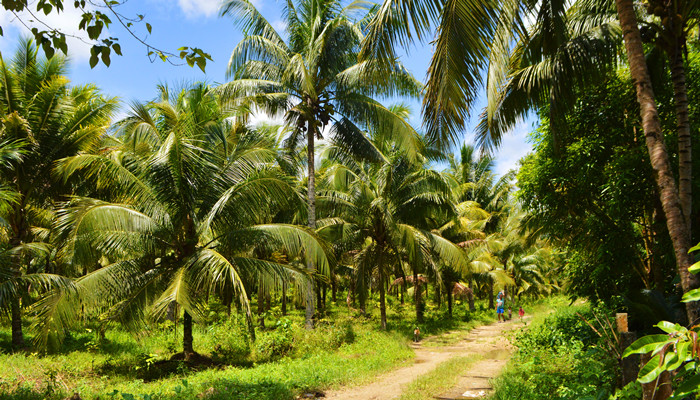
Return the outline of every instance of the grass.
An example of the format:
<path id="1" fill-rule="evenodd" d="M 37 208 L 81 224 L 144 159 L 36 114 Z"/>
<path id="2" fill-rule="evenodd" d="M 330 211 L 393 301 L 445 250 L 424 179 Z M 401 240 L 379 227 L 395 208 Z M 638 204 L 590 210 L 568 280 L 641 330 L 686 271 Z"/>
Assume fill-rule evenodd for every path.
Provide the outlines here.
<path id="1" fill-rule="evenodd" d="M 158 399 L 190 399 L 199 396 L 210 399 L 241 399 L 280 400 L 291 399 L 304 390 L 323 390 L 348 384 L 363 384 L 378 374 L 410 363 L 415 353 L 408 347 L 415 324 L 413 304 L 401 304 L 396 298 L 389 298 L 389 328 L 386 332 L 379 329 L 378 309 L 364 317 L 354 314 L 343 305 L 330 306 L 314 331 L 303 330 L 303 310 L 296 310 L 284 317 L 274 307 L 266 316 L 267 330 L 258 330 L 256 342 L 250 342 L 242 317 L 229 318 L 215 306 L 206 325 L 195 324 L 194 336 L 195 350 L 211 356 L 218 364 L 210 369 L 190 369 L 185 364 L 164 361 L 181 348 L 181 327 L 168 322 L 152 325 L 149 330 L 135 334 L 118 329 L 107 329 L 104 340 L 100 339 L 97 325 L 88 321 L 77 325 L 59 352 L 47 355 L 9 352 L 9 328 L 0 329 L 0 365 L 8 366 L 0 369 L 0 400 L 62 399 L 77 391 L 83 399 Z M 473 327 L 493 320 L 492 312 L 481 304 L 477 313 L 468 312 L 466 304 L 455 304 L 453 317 L 449 318 L 446 311 L 428 307 L 425 313 L 425 322 L 420 325 L 423 337 L 449 332 L 445 342 L 429 341 L 429 345 L 438 345 L 460 340 L 459 336 Z"/>
<path id="2" fill-rule="evenodd" d="M 452 358 L 438 365 L 435 369 L 428 373 L 421 376 L 410 384 L 404 391 L 404 393 L 398 400 L 432 400 L 438 395 L 455 386 L 459 378 L 463 374 L 477 361 L 482 358 L 477 355 L 464 356 Z"/>

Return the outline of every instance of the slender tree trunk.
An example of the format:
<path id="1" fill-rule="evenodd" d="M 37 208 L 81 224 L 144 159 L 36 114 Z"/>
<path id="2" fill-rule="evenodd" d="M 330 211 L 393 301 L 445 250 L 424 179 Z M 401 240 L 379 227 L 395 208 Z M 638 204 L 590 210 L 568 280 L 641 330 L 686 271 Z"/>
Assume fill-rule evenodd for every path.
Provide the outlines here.
<path id="1" fill-rule="evenodd" d="M 682 43 L 679 39 L 673 53 L 670 58 L 671 62 L 671 74 L 673 83 L 675 108 L 677 124 L 678 142 L 679 168 L 679 197 L 684 219 L 688 228 L 689 235 L 691 235 L 692 193 L 692 149 L 689 116 L 686 79 L 683 56 L 683 48 Z"/>
<path id="2" fill-rule="evenodd" d="M 453 309 L 452 291 L 449 287 L 447 291 L 446 289 L 447 301 L 448 309 L 448 313 L 450 316 L 451 318 Z"/>
<path id="3" fill-rule="evenodd" d="M 307 141 L 308 173 L 308 225 L 310 229 L 315 230 L 316 226 L 315 181 L 315 152 L 314 148 L 315 142 L 315 130 L 313 125 L 310 121 L 308 124 Z M 314 280 L 309 278 L 306 296 L 305 325 L 306 329 L 314 329 L 314 323 L 313 319 L 315 312 L 315 308 L 314 299 L 315 295 L 314 290 Z M 310 263 L 307 267 L 312 274 L 315 272 L 315 266 Z"/>
<path id="4" fill-rule="evenodd" d="M 493 294 L 494 286 L 493 281 L 490 276 L 488 279 L 489 281 L 488 286 L 489 294 L 488 292 L 489 302 L 489 308 L 491 309 L 495 309 L 494 302 L 494 292 Z"/>
<path id="5" fill-rule="evenodd" d="M 636 88 L 637 98 L 639 104 L 646 143 L 659 192 L 669 233 L 674 247 L 678 272 L 681 279 L 681 285 L 684 293 L 698 286 L 698 279 L 687 270 L 691 263 L 691 258 L 688 252 L 690 245 L 690 237 L 687 224 L 684 218 L 675 181 L 671 169 L 668 155 L 661 129 L 658 112 L 644 55 L 641 37 L 638 27 L 632 0 L 615 0 L 622 30 L 630 68 L 630 72 Z M 695 322 L 698 316 L 697 303 L 686 303 L 686 309 L 690 324 Z"/>
<path id="6" fill-rule="evenodd" d="M 264 307 L 265 299 L 262 284 L 258 284 L 257 306 L 258 320 L 259 327 L 262 329 L 265 329 L 265 323 L 263 314 L 264 312 Z"/>
<path id="7" fill-rule="evenodd" d="M 25 345 L 22 326 L 21 310 L 19 297 L 11 298 L 11 318 L 12 340 L 12 346 L 16 349 L 22 349 Z"/>
<path id="8" fill-rule="evenodd" d="M 194 354 L 193 345 L 193 323 L 192 318 L 189 313 L 185 310 L 183 318 L 183 351 L 186 360 L 190 355 Z"/>
<path id="9" fill-rule="evenodd" d="M 418 280 L 418 276 L 417 271 L 414 267 L 413 273 L 414 287 L 414 300 L 416 311 L 416 320 L 422 323 L 423 321 L 422 300 L 420 283 Z"/>
<path id="10" fill-rule="evenodd" d="M 319 309 L 323 310 L 324 306 L 322 295 L 323 288 L 322 285 L 315 285 L 316 293 L 316 300 L 317 310 Z"/>
<path id="11" fill-rule="evenodd" d="M 281 309 L 282 315 L 285 316 L 287 315 L 287 300 L 286 289 L 286 285 L 284 282 L 282 285 L 282 290 Z"/>
<path id="12" fill-rule="evenodd" d="M 473 281 L 471 278 L 469 281 L 469 286 L 470 292 L 468 295 L 469 310 L 473 312 L 474 310 L 475 312 L 474 296 L 473 285 Z"/>
<path id="13" fill-rule="evenodd" d="M 379 273 L 379 282 L 380 304 L 380 309 L 381 329 L 386 331 L 387 327 L 386 307 L 385 290 L 386 292 L 384 281 L 384 277 L 381 262 L 378 267 L 380 268 Z"/>
<path id="14" fill-rule="evenodd" d="M 407 291 L 407 278 L 405 272 L 401 266 L 399 268 L 402 280 L 401 287 L 401 304 L 403 305 L 405 304 L 404 295 Z"/>
<path id="15" fill-rule="evenodd" d="M 337 278 L 334 269 L 331 275 L 331 291 L 332 301 L 336 306 L 337 304 Z"/>

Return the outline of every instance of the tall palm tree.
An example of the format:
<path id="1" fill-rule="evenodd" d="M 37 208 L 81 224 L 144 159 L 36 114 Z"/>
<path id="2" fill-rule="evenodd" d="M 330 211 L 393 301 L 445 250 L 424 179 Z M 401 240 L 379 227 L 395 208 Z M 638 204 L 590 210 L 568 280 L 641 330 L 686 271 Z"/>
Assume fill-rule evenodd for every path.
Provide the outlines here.
<path id="1" fill-rule="evenodd" d="M 73 317 L 78 303 L 88 307 L 107 307 L 109 317 L 136 325 L 150 314 L 158 318 L 174 306 L 183 311 L 183 357 L 188 360 L 195 356 L 192 332 L 193 320 L 201 319 L 209 293 L 227 287 L 233 289 L 246 314 L 250 314 L 243 277 L 262 279 L 283 275 L 294 268 L 263 255 L 282 249 L 291 257 L 300 256 L 323 272 L 328 265 L 324 250 L 311 231 L 298 226 L 268 223 L 278 208 L 304 205 L 302 199 L 274 163 L 275 152 L 254 132 L 237 130 L 208 86 L 199 84 L 185 90 L 172 92 L 162 87 L 159 101 L 148 104 L 133 104 L 130 116 L 119 123 L 121 129 L 115 141 L 123 144 L 98 155 L 80 155 L 64 159 L 59 170 L 65 178 L 81 173 L 104 199 L 76 197 L 62 213 L 57 229 L 65 232 L 68 245 L 64 255 L 74 263 L 94 263 L 100 260 L 109 260 L 104 266 L 76 281 L 70 290 L 59 290 L 42 300 L 39 309 L 40 339 L 44 345 L 50 333 L 60 336 Z"/>
<path id="2" fill-rule="evenodd" d="M 252 104 L 271 114 L 283 113 L 288 126 L 295 127 L 288 140 L 292 149 L 306 136 L 308 176 L 308 226 L 314 230 L 316 226 L 315 160 L 315 141 L 327 134 L 352 146 L 355 152 L 375 161 L 380 157 L 362 134 L 360 128 L 368 126 L 383 127 L 385 132 L 412 131 L 412 127 L 373 98 L 384 95 L 405 95 L 417 97 L 422 89 L 421 84 L 410 75 L 405 68 L 394 60 L 385 71 L 379 71 L 373 61 L 358 62 L 358 55 L 368 17 L 368 3 L 357 0 L 343 8 L 340 0 L 300 0 L 296 5 L 290 0 L 283 4 L 282 11 L 286 24 L 286 42 L 249 0 L 225 0 L 220 14 L 232 16 L 242 27 L 246 37 L 233 49 L 226 75 L 234 79 L 220 87 L 223 97 L 233 102 Z M 314 302 L 313 291 L 309 290 L 306 315 L 307 328 L 313 327 Z"/>
<path id="3" fill-rule="evenodd" d="M 424 101 L 424 116 L 430 137 L 445 143 L 453 140 L 463 126 L 476 92 L 485 83 L 481 75 L 483 70 L 489 70 L 488 80 L 492 80 L 494 69 L 490 68 L 491 61 L 501 59 L 493 65 L 505 65 L 509 46 L 527 33 L 524 21 L 527 16 L 533 15 L 546 24 L 546 38 L 541 44 L 546 47 L 551 43 L 555 48 L 563 42 L 556 37 L 566 30 L 559 27 L 565 20 L 549 16 L 562 14 L 566 4 L 565 0 L 549 0 L 541 2 L 521 2 L 517 0 L 505 0 L 490 2 L 470 0 L 412 1 L 404 0 L 385 0 L 368 28 L 369 32 L 362 53 L 364 59 L 378 59 L 386 63 L 396 58 L 395 43 L 407 45 L 413 37 L 422 38 L 436 21 L 437 35 Z M 664 142 L 648 69 L 645 62 L 641 36 L 638 27 L 633 0 L 616 0 L 615 4 L 632 77 L 636 87 L 643 129 L 652 167 L 655 172 L 657 186 L 673 247 L 684 293 L 696 287 L 700 281 L 687 270 L 692 261 L 687 251 L 690 247 L 690 232 L 684 218 L 677 186 L 673 176 L 666 147 Z M 694 321 L 700 317 L 697 304 L 689 303 L 687 307 L 689 320 Z M 520 102 L 534 101 L 527 94 Z M 500 90 L 500 81 L 491 90 Z"/>
<path id="4" fill-rule="evenodd" d="M 16 296 L 11 297 L 12 343 L 16 348 L 24 345 L 21 310 L 24 305 L 19 299 L 28 288 L 23 275 L 32 271 L 29 267 L 35 253 L 28 251 L 26 246 L 39 240 L 36 236 L 39 226 L 46 228 L 46 222 L 51 220 L 55 202 L 59 201 L 72 194 L 72 182 L 63 182 L 55 178 L 53 169 L 57 160 L 94 149 L 108 126 L 112 114 L 117 108 L 117 99 L 104 97 L 93 85 L 70 87 L 68 79 L 64 75 L 67 68 L 66 60 L 58 55 L 48 60 L 39 58 L 34 43 L 30 40 L 22 40 L 12 61 L 0 56 L 0 142 L 21 144 L 22 156 L 5 163 L 0 171 L 0 178 L 6 187 L 10 187 L 16 195 L 13 202 L 1 211 L 9 229 L 4 248 L 15 256 L 12 265 Z"/>
<path id="5" fill-rule="evenodd" d="M 349 149 L 341 143 L 332 144 L 328 149 L 329 161 L 336 162 L 325 169 L 324 185 L 327 189 L 321 192 L 324 203 L 331 211 L 327 218 L 319 220 L 319 233 L 335 240 L 347 240 L 353 243 L 357 252 L 354 259 L 360 283 L 368 281 L 374 274 L 380 298 L 381 329 L 386 329 L 386 303 L 385 294 L 391 273 L 407 262 L 414 270 L 417 320 L 421 320 L 420 305 L 421 300 L 416 277 L 419 268 L 428 269 L 439 273 L 439 264 L 448 265 L 459 271 L 464 271 L 468 266 L 464 252 L 455 244 L 430 230 L 434 219 L 443 214 L 453 215 L 456 211 L 452 202 L 450 188 L 445 178 L 439 173 L 411 160 L 402 146 L 393 141 L 378 135 L 373 137 L 376 148 L 381 150 L 382 162 L 371 163 L 349 155 Z"/>
<path id="6" fill-rule="evenodd" d="M 688 253 L 691 245 L 690 231 L 683 214 L 677 186 L 670 167 L 670 163 L 662 132 L 657 108 L 652 87 L 651 79 L 645 60 L 641 35 L 638 26 L 634 6 L 632 0 L 616 0 L 616 5 L 621 26 L 631 75 L 635 85 L 646 143 L 655 177 L 663 210 L 666 217 L 667 227 L 672 241 L 682 288 L 684 293 L 697 287 L 700 283 L 696 276 L 688 271 L 692 263 L 692 259 Z M 700 310 L 697 302 L 685 304 L 689 321 L 692 325 L 700 316 Z"/>

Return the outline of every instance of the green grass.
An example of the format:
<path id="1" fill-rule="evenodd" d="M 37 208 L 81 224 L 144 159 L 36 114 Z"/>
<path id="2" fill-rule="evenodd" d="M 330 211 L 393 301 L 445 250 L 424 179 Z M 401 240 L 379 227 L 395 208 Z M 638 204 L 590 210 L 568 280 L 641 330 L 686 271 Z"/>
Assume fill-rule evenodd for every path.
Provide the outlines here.
<path id="1" fill-rule="evenodd" d="M 477 361 L 482 357 L 475 355 L 469 355 L 471 356 L 456 357 L 442 363 L 430 372 L 421 376 L 404 389 L 404 393 L 398 400 L 432 400 L 436 396 L 441 394 L 455 386 L 459 378 L 463 374 Z"/>
<path id="2" fill-rule="evenodd" d="M 89 320 L 76 325 L 60 351 L 46 355 L 10 352 L 10 333 L 8 327 L 0 329 L 0 400 L 19 400 L 62 399 L 77 391 L 83 399 L 129 399 L 132 394 L 137 399 L 190 399 L 204 393 L 211 399 L 242 399 L 279 400 L 292 399 L 303 390 L 323 390 L 348 384 L 359 384 L 370 381 L 378 374 L 410 363 L 415 353 L 408 347 L 416 323 L 413 305 L 409 302 L 403 305 L 394 297 L 388 297 L 388 331 L 379 330 L 379 310 L 369 302 L 370 313 L 363 316 L 351 311 L 343 304 L 329 306 L 317 323 L 317 329 L 310 331 L 303 329 L 303 310 L 292 310 L 288 316 L 282 316 L 277 307 L 266 313 L 266 329 L 257 329 L 257 341 L 251 342 L 243 318 L 235 314 L 229 319 L 221 306 L 214 303 L 206 324 L 195 324 L 194 335 L 195 350 L 212 357 L 216 365 L 207 369 L 192 369 L 181 363 L 165 361 L 181 348 L 182 335 L 181 326 L 168 322 L 151 325 L 148 330 L 134 334 L 112 327 L 105 332 L 105 340 L 100 340 L 99 326 Z M 467 304 L 457 301 L 451 318 L 444 309 L 428 306 L 425 311 L 425 321 L 419 325 L 426 346 L 450 345 L 463 339 L 473 327 L 494 321 L 495 313 L 479 302 L 475 312 L 469 312 Z M 442 365 L 430 380 L 440 382 L 454 378 L 457 369 Z M 552 307 L 551 300 L 527 306 L 528 314 L 538 308 Z M 421 393 L 429 393 L 431 383 L 422 381 L 427 389 L 415 389 Z"/>
<path id="3" fill-rule="evenodd" d="M 87 322 L 78 324 L 59 352 L 43 356 L 35 353 L 9 353 L 9 328 L 0 329 L 0 365 L 7 366 L 0 369 L 0 400 L 62 399 L 76 391 L 85 399 L 105 399 L 116 390 L 115 399 L 128 399 L 131 394 L 137 399 L 190 399 L 204 393 L 211 399 L 243 399 L 280 400 L 291 399 L 303 390 L 322 390 L 347 384 L 362 384 L 380 373 L 410 363 L 415 353 L 408 347 L 415 324 L 413 305 L 409 303 L 402 305 L 396 298 L 389 298 L 389 330 L 380 331 L 378 309 L 365 316 L 354 315 L 343 305 L 331 306 L 317 323 L 318 328 L 312 331 L 303 330 L 303 310 L 295 310 L 283 318 L 275 307 L 267 313 L 265 330 L 258 329 L 256 342 L 250 342 L 242 317 L 229 318 L 215 306 L 206 325 L 195 324 L 194 336 L 195 350 L 212 357 L 218 363 L 214 368 L 195 370 L 181 364 L 164 361 L 181 348 L 181 326 L 176 327 L 170 322 L 152 325 L 149 330 L 135 334 L 112 328 L 105 331 L 106 340 L 100 340 L 96 323 Z M 449 332 L 447 341 L 457 341 L 460 335 L 477 325 L 494 320 L 483 304 L 476 313 L 468 313 L 466 304 L 455 304 L 453 317 L 449 318 L 446 311 L 428 307 L 425 313 L 425 321 L 420 326 L 423 337 Z"/>

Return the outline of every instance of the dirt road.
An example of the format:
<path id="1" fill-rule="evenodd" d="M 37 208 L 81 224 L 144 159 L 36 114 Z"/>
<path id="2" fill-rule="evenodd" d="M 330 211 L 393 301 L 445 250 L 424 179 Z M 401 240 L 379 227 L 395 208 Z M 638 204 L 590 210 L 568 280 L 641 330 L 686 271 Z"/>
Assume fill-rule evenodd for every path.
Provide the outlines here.
<path id="1" fill-rule="evenodd" d="M 403 393 L 403 389 L 420 376 L 429 372 L 445 361 L 457 356 L 480 355 L 482 359 L 475 363 L 459 380 L 456 386 L 452 388 L 445 388 L 446 392 L 436 397 L 442 399 L 467 399 L 484 397 L 490 389 L 489 379 L 496 377 L 505 365 L 513 350 L 503 332 L 522 327 L 522 323 L 513 320 L 505 323 L 495 323 L 479 327 L 470 331 L 466 338 L 452 345 L 444 346 L 430 346 L 431 342 L 440 342 L 440 336 L 429 338 L 423 343 L 414 345 L 416 356 L 413 364 L 378 376 L 374 382 L 363 386 L 347 387 L 326 392 L 326 400 L 386 400 L 398 398 Z"/>

